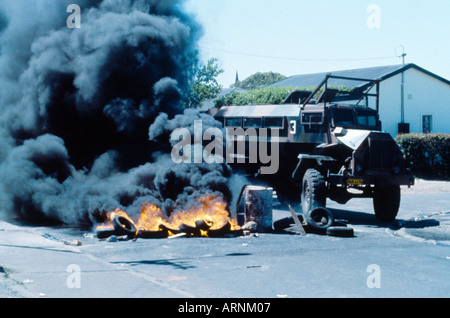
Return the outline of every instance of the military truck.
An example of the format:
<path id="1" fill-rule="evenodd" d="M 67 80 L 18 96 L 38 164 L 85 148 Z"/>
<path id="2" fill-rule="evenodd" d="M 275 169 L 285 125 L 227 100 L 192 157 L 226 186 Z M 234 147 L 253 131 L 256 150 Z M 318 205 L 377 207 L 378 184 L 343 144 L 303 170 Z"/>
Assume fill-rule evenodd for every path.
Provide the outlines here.
<path id="1" fill-rule="evenodd" d="M 226 129 L 235 128 L 277 131 L 275 138 L 269 131 L 268 141 L 278 143 L 280 165 L 276 174 L 264 175 L 260 173 L 261 162 L 238 161 L 231 163 L 233 167 L 268 183 L 276 190 L 278 197 L 282 202 L 300 203 L 304 214 L 318 207 L 325 207 L 327 198 L 344 205 L 352 198 L 372 198 L 376 217 L 381 221 L 393 221 L 397 217 L 401 198 L 401 185 L 413 186 L 415 178 L 406 171 L 402 153 L 390 134 L 383 132 L 379 116 L 380 81 L 370 79 L 336 76 L 329 74 L 314 91 L 295 91 L 280 105 L 225 106 L 220 108 L 214 116 L 217 120 L 221 121 Z M 353 92 L 346 92 L 329 86 L 330 79 L 355 81 L 363 83 Z M 245 135 L 246 142 L 255 137 Z M 237 138 L 227 142 L 239 142 Z M 247 158 L 252 154 L 246 152 Z"/>

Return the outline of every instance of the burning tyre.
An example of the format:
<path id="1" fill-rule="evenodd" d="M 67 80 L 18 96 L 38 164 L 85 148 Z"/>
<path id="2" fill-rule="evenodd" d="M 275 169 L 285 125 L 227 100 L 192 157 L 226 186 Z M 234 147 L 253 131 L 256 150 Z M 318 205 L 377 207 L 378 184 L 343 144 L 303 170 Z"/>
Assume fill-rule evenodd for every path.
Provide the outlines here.
<path id="1" fill-rule="evenodd" d="M 121 236 L 122 235 L 126 235 L 130 238 L 132 238 L 136 237 L 138 231 L 136 226 L 133 221 L 130 220 L 130 219 L 120 215 L 115 215 L 113 219 L 112 218 L 112 223 L 117 234 L 117 235 Z"/>
<path id="2" fill-rule="evenodd" d="M 156 231 L 152 231 L 140 230 L 138 233 L 138 237 L 144 239 L 156 239 L 167 238 L 169 235 L 167 228 L 161 228 L 161 230 Z"/>

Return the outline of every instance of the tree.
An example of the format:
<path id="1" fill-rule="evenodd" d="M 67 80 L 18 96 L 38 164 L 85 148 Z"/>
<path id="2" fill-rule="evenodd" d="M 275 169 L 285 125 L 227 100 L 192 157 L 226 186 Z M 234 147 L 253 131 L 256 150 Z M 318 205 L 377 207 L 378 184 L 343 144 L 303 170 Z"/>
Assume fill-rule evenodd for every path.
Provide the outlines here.
<path id="1" fill-rule="evenodd" d="M 273 84 L 286 78 L 286 76 L 279 73 L 269 72 L 263 73 L 259 72 L 252 75 L 243 81 L 241 82 L 236 82 L 233 86 L 245 89 L 250 90 L 263 88 L 269 85 Z"/>
<path id="2" fill-rule="evenodd" d="M 281 87 L 279 88 L 269 88 L 257 89 L 249 91 L 241 92 L 233 92 L 229 94 L 215 100 L 214 106 L 219 108 L 223 106 L 229 106 L 231 105 L 240 106 L 256 104 L 256 105 L 273 104 L 281 104 L 292 91 L 292 88 Z"/>
<path id="3" fill-rule="evenodd" d="M 223 87 L 217 82 L 217 77 L 225 71 L 219 67 L 217 63 L 219 61 L 215 58 L 210 58 L 206 64 L 200 65 L 196 67 L 194 79 L 187 89 L 183 103 L 185 108 L 196 108 L 200 107 L 203 102 L 214 98 L 221 92 Z"/>

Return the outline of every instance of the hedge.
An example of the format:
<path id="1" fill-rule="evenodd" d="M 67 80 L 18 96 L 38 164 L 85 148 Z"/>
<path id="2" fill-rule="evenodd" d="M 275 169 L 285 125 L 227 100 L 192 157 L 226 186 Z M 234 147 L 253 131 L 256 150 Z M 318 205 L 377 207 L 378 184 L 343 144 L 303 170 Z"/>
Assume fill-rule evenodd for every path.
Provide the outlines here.
<path id="1" fill-rule="evenodd" d="M 450 134 L 406 134 L 397 136 L 396 140 L 400 147 L 404 155 L 406 163 L 406 167 L 411 170 L 413 174 L 419 177 L 431 179 L 450 180 Z"/>

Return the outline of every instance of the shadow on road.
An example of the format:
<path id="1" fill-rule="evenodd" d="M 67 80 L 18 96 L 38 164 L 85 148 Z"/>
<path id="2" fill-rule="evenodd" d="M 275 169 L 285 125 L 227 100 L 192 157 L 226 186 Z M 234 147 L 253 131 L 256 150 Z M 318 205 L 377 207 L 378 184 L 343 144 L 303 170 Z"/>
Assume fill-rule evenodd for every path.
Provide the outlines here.
<path id="1" fill-rule="evenodd" d="M 345 220 L 348 224 L 357 225 L 365 225 L 384 228 L 389 228 L 395 230 L 397 230 L 403 227 L 408 228 L 422 229 L 423 228 L 439 226 L 439 221 L 433 219 L 423 220 L 411 220 L 397 219 L 391 222 L 382 222 L 378 220 L 374 214 L 370 213 L 330 208 L 330 210 L 336 219 L 340 219 Z"/>
<path id="2" fill-rule="evenodd" d="M 193 265 L 188 260 L 174 259 L 161 259 L 159 260 L 148 260 L 126 261 L 120 261 L 110 262 L 113 264 L 126 264 L 131 266 L 146 265 L 154 265 L 158 266 L 160 265 L 167 266 L 171 266 L 176 269 L 185 270 L 195 268 L 197 267 Z M 206 257 L 220 257 L 224 256 L 228 257 L 247 256 L 252 255 L 249 253 L 229 253 L 224 255 L 208 256 Z"/>
<path id="3" fill-rule="evenodd" d="M 339 209 L 329 208 L 335 219 L 340 219 L 344 220 L 350 224 L 357 225 L 365 225 L 381 227 L 387 227 L 390 223 L 378 221 L 373 213 L 369 213 L 357 211 L 352 211 Z"/>
<path id="4" fill-rule="evenodd" d="M 176 260 L 172 260 L 164 259 L 162 260 L 149 260 L 127 261 L 122 261 L 112 262 L 110 263 L 117 264 L 126 264 L 131 266 L 144 265 L 158 265 L 171 266 L 177 269 L 185 270 L 193 268 L 195 268 L 195 266 L 191 265 L 186 261 Z"/>

